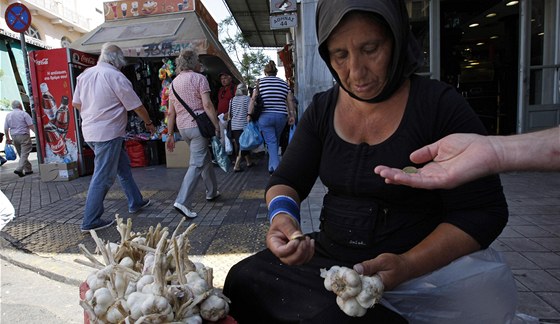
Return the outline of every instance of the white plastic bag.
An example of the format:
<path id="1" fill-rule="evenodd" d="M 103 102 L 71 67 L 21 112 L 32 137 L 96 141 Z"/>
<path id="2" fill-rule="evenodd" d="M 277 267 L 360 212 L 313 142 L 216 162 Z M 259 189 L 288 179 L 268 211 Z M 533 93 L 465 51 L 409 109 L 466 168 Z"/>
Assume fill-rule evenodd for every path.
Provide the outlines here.
<path id="1" fill-rule="evenodd" d="M 233 146 L 231 141 L 227 135 L 227 129 L 224 129 L 223 133 L 223 137 L 225 148 L 227 154 L 230 155 L 233 153 Z"/>
<path id="2" fill-rule="evenodd" d="M 381 303 L 405 317 L 411 324 L 416 323 L 436 324 L 441 323 L 465 324 L 470 323 L 538 323 L 538 319 L 526 315 L 516 314 L 517 302 L 517 288 L 510 269 L 499 252 L 489 248 L 463 257 L 440 269 L 426 275 L 411 280 L 402 284 L 393 290 L 385 292 Z"/>

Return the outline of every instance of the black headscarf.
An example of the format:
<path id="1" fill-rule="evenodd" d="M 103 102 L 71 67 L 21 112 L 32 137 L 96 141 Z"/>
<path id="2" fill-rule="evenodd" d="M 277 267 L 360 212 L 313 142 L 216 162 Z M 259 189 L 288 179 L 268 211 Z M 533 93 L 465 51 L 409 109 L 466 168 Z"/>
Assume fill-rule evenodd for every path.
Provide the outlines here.
<path id="1" fill-rule="evenodd" d="M 316 30 L 319 47 L 319 54 L 325 62 L 340 86 L 352 97 L 358 100 L 373 103 L 385 101 L 402 85 L 404 81 L 418 69 L 423 63 L 423 54 L 410 29 L 408 14 L 403 0 L 319 0 L 316 13 Z M 382 91 L 375 98 L 360 98 L 345 88 L 336 72 L 331 65 L 326 41 L 332 32 L 346 14 L 352 11 L 370 12 L 376 14 L 387 23 L 392 34 L 394 42 L 392 57 L 387 73 L 388 79 L 386 84 Z"/>

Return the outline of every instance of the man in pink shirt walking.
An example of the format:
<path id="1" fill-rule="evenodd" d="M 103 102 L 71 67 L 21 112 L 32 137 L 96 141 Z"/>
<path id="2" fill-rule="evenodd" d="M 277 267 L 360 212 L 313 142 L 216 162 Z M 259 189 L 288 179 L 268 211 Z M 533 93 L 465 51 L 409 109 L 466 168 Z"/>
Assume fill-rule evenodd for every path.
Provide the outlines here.
<path id="1" fill-rule="evenodd" d="M 126 64 L 123 52 L 118 46 L 107 43 L 103 45 L 97 65 L 86 70 L 78 76 L 77 83 L 73 99 L 73 105 L 80 113 L 82 121 L 82 132 L 85 140 L 95 153 L 94 166 L 94 173 L 91 180 L 87 195 L 84 216 L 81 228 L 82 232 L 103 229 L 113 224 L 115 220 L 105 220 L 101 219 L 104 209 L 103 204 L 104 198 L 117 177 L 127 197 L 129 212 L 135 213 L 150 204 L 150 200 L 144 200 L 141 193 L 132 176 L 129 157 L 123 146 L 126 132 L 127 116 L 127 111 L 134 111 L 144 122 L 146 129 L 151 133 L 155 132 L 155 128 L 146 109 L 134 91 L 131 83 L 120 70 Z"/>

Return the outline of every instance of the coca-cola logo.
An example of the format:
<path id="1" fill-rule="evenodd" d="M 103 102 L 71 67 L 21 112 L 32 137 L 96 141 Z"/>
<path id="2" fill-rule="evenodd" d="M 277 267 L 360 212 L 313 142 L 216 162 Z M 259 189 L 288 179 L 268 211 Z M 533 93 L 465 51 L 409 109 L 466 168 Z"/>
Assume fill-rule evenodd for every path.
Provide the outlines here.
<path id="1" fill-rule="evenodd" d="M 93 57 L 87 55 L 83 55 L 80 57 L 80 61 L 86 64 L 91 65 L 95 65 L 96 63 L 96 59 Z"/>
<path id="2" fill-rule="evenodd" d="M 73 53 L 72 58 L 73 62 L 76 63 L 80 63 L 88 65 L 94 65 L 96 64 L 96 60 L 94 57 L 84 54 Z"/>
<path id="3" fill-rule="evenodd" d="M 55 143 L 50 143 L 51 150 L 56 154 L 59 155 L 64 155 L 65 153 L 65 144 L 63 139 L 61 138 L 63 137 L 59 137 Z"/>
<path id="4" fill-rule="evenodd" d="M 37 60 L 35 61 L 36 65 L 48 65 L 49 61 L 49 59 L 48 58 L 44 58 L 40 60 Z"/>

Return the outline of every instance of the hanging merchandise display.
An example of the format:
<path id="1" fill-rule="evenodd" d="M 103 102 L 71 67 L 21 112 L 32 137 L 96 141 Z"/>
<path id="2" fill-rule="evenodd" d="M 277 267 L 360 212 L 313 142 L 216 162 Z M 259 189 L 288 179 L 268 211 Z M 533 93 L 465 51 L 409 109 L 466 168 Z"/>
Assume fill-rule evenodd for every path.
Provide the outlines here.
<path id="1" fill-rule="evenodd" d="M 160 111 L 164 113 L 166 119 L 167 117 L 168 103 L 170 90 L 170 86 L 174 76 L 175 76 L 175 68 L 172 59 L 162 59 L 163 64 L 161 68 L 159 69 L 158 74 L 159 78 L 161 81 L 161 86 L 160 99 L 161 103 L 160 107 Z"/>

